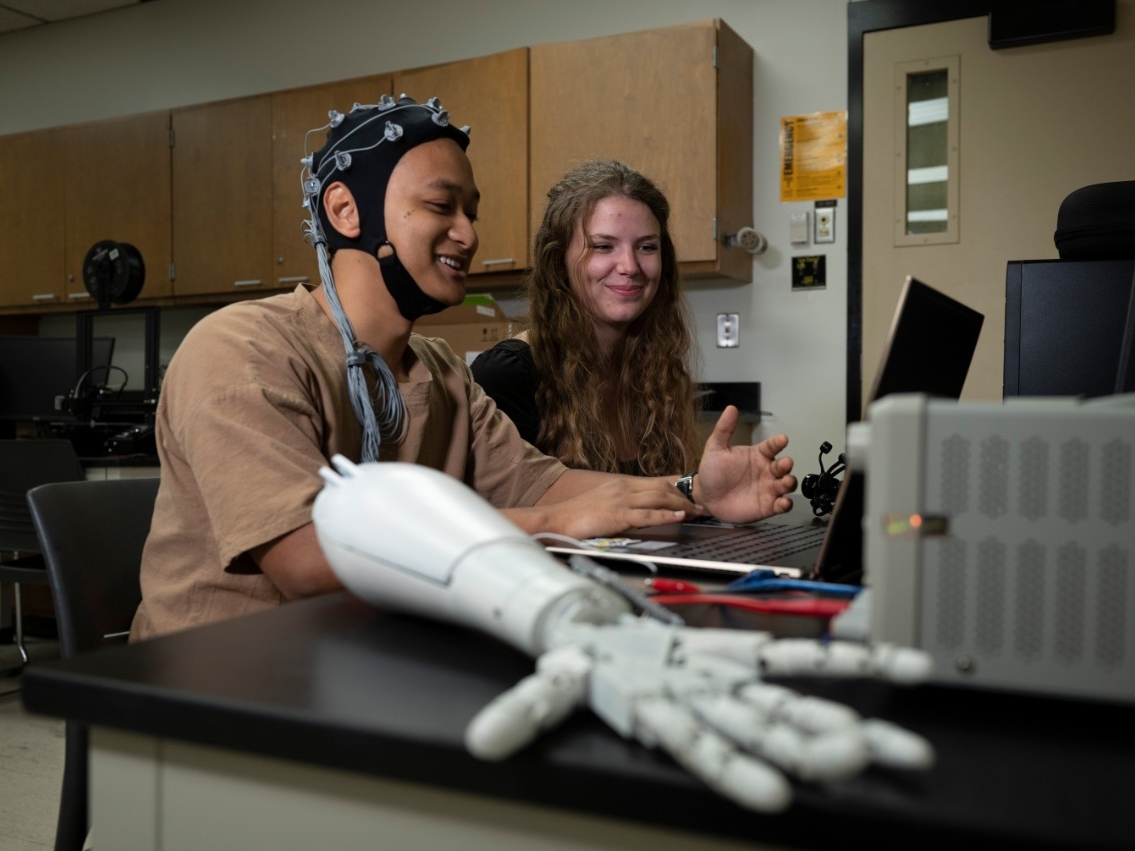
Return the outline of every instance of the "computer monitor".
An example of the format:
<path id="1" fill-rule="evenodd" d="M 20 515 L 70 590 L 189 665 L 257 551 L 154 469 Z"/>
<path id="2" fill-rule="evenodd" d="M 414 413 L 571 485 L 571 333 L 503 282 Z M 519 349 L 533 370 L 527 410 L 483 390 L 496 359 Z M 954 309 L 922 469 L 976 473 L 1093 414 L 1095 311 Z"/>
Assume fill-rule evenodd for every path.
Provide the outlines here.
<path id="1" fill-rule="evenodd" d="M 1063 396 L 1096 397 L 1135 390 L 1135 259 L 1068 261 L 1059 260 L 1013 261 L 1007 264 L 1004 366 L 1004 396 Z"/>
<path id="2" fill-rule="evenodd" d="M 61 400 L 74 390 L 79 380 L 76 338 L 57 337 L 0 335 L 0 422 L 67 422 L 73 418 L 60 404 Z M 91 374 L 86 380 L 105 384 L 112 361 L 114 346 L 114 337 L 97 337 L 92 340 Z"/>
<path id="3" fill-rule="evenodd" d="M 1127 314 L 1120 351 L 1119 366 L 1116 379 L 1115 394 L 1135 393 L 1135 281 L 1133 281 L 1128 306 Z"/>

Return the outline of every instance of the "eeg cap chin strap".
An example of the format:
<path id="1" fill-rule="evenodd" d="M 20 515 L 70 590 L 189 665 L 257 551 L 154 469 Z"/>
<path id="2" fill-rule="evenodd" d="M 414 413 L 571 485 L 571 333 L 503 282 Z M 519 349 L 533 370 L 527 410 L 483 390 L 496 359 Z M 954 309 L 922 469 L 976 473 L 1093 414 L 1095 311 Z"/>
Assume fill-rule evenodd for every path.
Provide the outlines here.
<path id="1" fill-rule="evenodd" d="M 415 146 L 444 137 L 454 140 L 465 151 L 469 143 L 468 127 L 451 127 L 448 115 L 435 97 L 421 105 L 404 94 L 397 100 L 385 94 L 377 105 L 355 104 L 347 114 L 329 111 L 330 123 L 307 134 L 327 129 L 327 141 L 321 149 L 303 158 L 302 183 L 305 207 L 311 216 L 303 225 L 308 239 L 315 246 L 323 287 L 346 349 L 350 400 L 364 432 L 360 456 L 363 462 L 377 460 L 382 439 L 400 442 L 405 436 L 407 415 L 404 401 L 388 365 L 377 352 L 359 343 L 338 297 L 330 265 L 331 254 L 342 248 L 359 250 L 377 257 L 385 284 L 403 317 L 412 322 L 424 314 L 437 312 L 447 306 L 424 293 L 402 263 L 386 235 L 384 209 L 387 188 L 391 174 L 403 155 Z M 345 236 L 330 224 L 322 198 L 325 187 L 340 181 L 352 192 L 360 219 L 360 234 L 353 238 Z M 367 391 L 363 363 L 369 363 L 377 374 L 373 401 Z M 389 256 L 376 256 L 384 245 L 391 249 Z"/>

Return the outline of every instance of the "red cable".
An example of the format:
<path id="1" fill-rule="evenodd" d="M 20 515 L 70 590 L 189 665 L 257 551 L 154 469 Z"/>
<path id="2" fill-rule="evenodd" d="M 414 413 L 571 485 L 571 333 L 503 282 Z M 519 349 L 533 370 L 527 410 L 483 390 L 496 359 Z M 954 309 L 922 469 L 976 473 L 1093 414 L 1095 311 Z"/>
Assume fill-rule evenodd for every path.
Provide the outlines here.
<path id="1" fill-rule="evenodd" d="M 804 616 L 830 618 L 843 612 L 849 604 L 846 600 L 823 598 L 795 598 L 779 599 L 760 598 L 723 594 L 662 594 L 653 598 L 659 603 L 668 607 L 684 605 L 720 605 L 768 614 L 788 614 Z"/>

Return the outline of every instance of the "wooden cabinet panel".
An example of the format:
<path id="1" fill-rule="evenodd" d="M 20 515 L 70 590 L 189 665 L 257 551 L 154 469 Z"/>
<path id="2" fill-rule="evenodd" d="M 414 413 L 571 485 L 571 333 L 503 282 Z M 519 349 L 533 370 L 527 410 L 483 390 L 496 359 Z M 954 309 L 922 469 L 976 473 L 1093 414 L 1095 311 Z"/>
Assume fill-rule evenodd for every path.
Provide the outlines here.
<path id="1" fill-rule="evenodd" d="M 172 151 L 173 246 L 176 268 L 174 295 L 229 294 L 274 288 L 272 245 L 272 191 L 271 96 L 262 96 L 173 110 L 174 145 Z"/>
<path id="2" fill-rule="evenodd" d="M 64 150 L 66 223 L 65 286 L 68 301 L 82 307 L 95 306 L 83 283 L 83 262 L 94 243 L 105 240 L 132 244 L 140 252 L 145 268 L 145 281 L 138 301 L 171 296 L 172 288 L 169 271 L 172 257 L 171 206 L 171 158 L 169 138 L 170 114 L 166 111 L 62 128 Z"/>
<path id="3" fill-rule="evenodd" d="M 672 229 L 679 258 L 686 274 L 722 275 L 750 282 L 752 257 L 740 248 L 724 246 L 720 238 L 752 223 L 752 49 L 719 20 L 692 24 L 587 40 L 535 46 L 530 49 L 531 214 L 533 234 L 543 213 L 547 191 L 571 166 L 593 158 L 619 159 L 650 177 L 666 193 L 672 208 Z"/>
<path id="4" fill-rule="evenodd" d="M 527 266 L 530 242 L 528 230 L 528 48 L 522 48 L 502 53 L 395 74 L 394 91 L 421 101 L 437 96 L 457 126 L 469 125 L 471 129 L 468 152 L 481 197 L 477 227 L 480 244 L 473 266 L 473 274 L 489 274 L 523 269 Z"/>
<path id="5" fill-rule="evenodd" d="M 292 288 L 299 282 L 319 283 L 320 278 L 314 248 L 305 241 L 302 224 L 309 216 L 302 206 L 301 161 L 307 152 L 319 149 L 325 141 L 325 132 L 314 132 L 305 144 L 307 132 L 328 124 L 330 109 L 346 113 L 355 102 L 376 104 L 383 94 L 390 94 L 393 88 L 388 74 L 275 93 L 272 97 L 274 287 Z"/>
<path id="6" fill-rule="evenodd" d="M 4 196 L 3 235 L 0 239 L 0 306 L 25 308 L 63 303 L 65 299 L 63 267 L 64 226 L 63 171 L 60 166 L 59 132 L 50 130 L 0 136 L 0 183 Z"/>
<path id="7" fill-rule="evenodd" d="M 477 230 L 481 241 L 473 272 L 488 286 L 496 273 L 514 273 L 529 266 L 531 241 L 549 189 L 572 164 L 594 157 L 622 159 L 654 179 L 670 198 L 678 255 L 686 274 L 751 280 L 751 255 L 721 241 L 752 221 L 752 49 L 719 20 L 675 27 L 515 50 L 441 65 L 89 124 L 0 137 L 0 182 L 7 202 L 0 245 L 0 307 L 11 313 L 86 305 L 81 264 L 91 245 L 102 239 L 129 242 L 141 251 L 148 272 L 141 299 L 235 296 L 291 288 L 298 280 L 318 281 L 314 252 L 303 239 L 300 172 L 306 132 L 325 123 L 328 111 L 405 92 L 419 101 L 438 96 L 456 123 L 472 125 L 469 154 L 482 195 Z"/>

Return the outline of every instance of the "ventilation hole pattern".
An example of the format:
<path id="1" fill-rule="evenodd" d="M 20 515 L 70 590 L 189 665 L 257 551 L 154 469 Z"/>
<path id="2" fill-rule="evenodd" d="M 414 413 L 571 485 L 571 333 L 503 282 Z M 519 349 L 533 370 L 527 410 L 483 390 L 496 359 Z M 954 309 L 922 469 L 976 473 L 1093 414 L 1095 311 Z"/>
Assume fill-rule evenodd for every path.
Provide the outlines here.
<path id="1" fill-rule="evenodd" d="M 1059 450 L 1059 516 L 1069 522 L 1074 523 L 1085 519 L 1087 515 L 1089 491 L 1088 483 L 1089 477 L 1089 448 L 1087 443 L 1077 437 L 1062 444 Z"/>
<path id="2" fill-rule="evenodd" d="M 941 442 L 941 474 L 939 478 L 940 502 L 943 512 L 949 516 L 956 516 L 966 513 L 969 507 L 969 498 L 970 442 L 959 436 L 955 435 Z"/>
<path id="3" fill-rule="evenodd" d="M 1101 519 L 1114 526 L 1128 521 L 1131 517 L 1132 485 L 1134 476 L 1132 466 L 1132 445 L 1117 438 L 1102 446 L 1101 461 Z"/>
<path id="4" fill-rule="evenodd" d="M 1096 621 L 1095 650 L 1096 661 L 1101 667 L 1113 669 L 1120 667 L 1124 661 L 1126 610 L 1125 603 L 1128 591 L 1128 554 L 1117 545 L 1110 545 L 1102 550 L 1100 554 L 1097 617 Z"/>
<path id="5" fill-rule="evenodd" d="M 1056 561 L 1056 582 L 1055 593 L 1058 603 L 1054 626 L 1054 654 L 1057 660 L 1069 664 L 1075 664 L 1083 656 L 1083 631 L 1085 606 L 1086 564 L 1086 551 L 1084 547 L 1071 543 L 1057 548 Z"/>
<path id="6" fill-rule="evenodd" d="M 964 621 L 967 571 L 966 548 L 962 542 L 954 540 L 943 541 L 940 551 L 940 568 L 937 581 L 938 587 L 936 639 L 941 646 L 955 649 L 961 646 L 964 634 Z"/>
<path id="7" fill-rule="evenodd" d="M 1039 542 L 1029 539 L 1018 548 L 1015 578 L 1016 593 L 1014 599 L 1014 653 L 1025 661 L 1033 661 L 1039 658 L 1043 649 L 1044 629 L 1045 593 L 1045 549 Z"/>
<path id="8" fill-rule="evenodd" d="M 1008 478 L 1009 442 L 1001 437 L 994 436 L 982 441 L 980 452 L 980 485 L 978 499 L 978 511 L 987 518 L 995 519 L 1006 514 L 1008 506 Z"/>
<path id="9" fill-rule="evenodd" d="M 1049 458 L 1047 442 L 1035 437 L 1031 437 L 1021 444 L 1019 455 L 1020 463 L 1018 509 L 1019 514 L 1029 520 L 1034 521 L 1045 516 L 1048 510 L 1047 501 L 1049 474 Z"/>
<path id="10" fill-rule="evenodd" d="M 1006 595 L 1006 547 L 1000 540 L 989 538 L 980 542 L 977 549 L 976 572 L 976 607 L 975 641 L 978 648 L 988 655 L 997 655 L 1001 652 L 1003 643 L 1003 617 Z"/>

